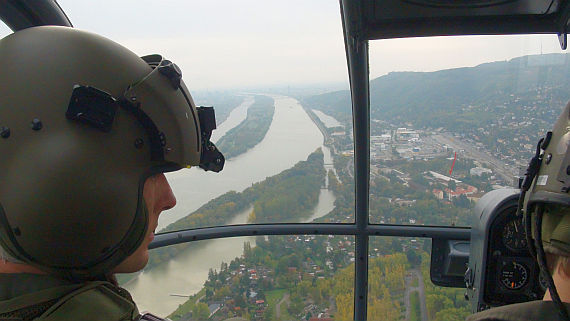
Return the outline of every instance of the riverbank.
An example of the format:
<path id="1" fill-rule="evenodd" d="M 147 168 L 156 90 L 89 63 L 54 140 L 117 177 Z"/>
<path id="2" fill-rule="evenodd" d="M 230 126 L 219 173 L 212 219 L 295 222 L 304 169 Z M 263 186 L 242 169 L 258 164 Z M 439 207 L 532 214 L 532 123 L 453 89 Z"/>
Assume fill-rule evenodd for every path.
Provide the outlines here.
<path id="1" fill-rule="evenodd" d="M 224 171 L 219 174 L 207 173 L 194 168 L 166 174 L 178 200 L 178 206 L 162 214 L 159 223 L 162 228 L 191 213 L 207 202 L 231 190 L 238 192 L 252 185 L 293 166 L 298 161 L 306 159 L 310 153 L 323 145 L 323 136 L 297 101 L 293 97 L 271 96 L 275 101 L 275 113 L 269 129 L 264 139 L 257 145 L 246 153 L 227 161 Z M 164 265 L 148 272 L 143 273 L 125 288 L 131 292 L 141 311 L 148 310 L 159 315 L 168 315 L 184 302 L 184 298 L 171 297 L 170 293 L 189 294 L 199 291 L 207 277 L 209 268 L 218 268 L 222 261 L 228 262 L 243 253 L 243 242 L 255 242 L 254 238 L 246 237 L 195 242 L 200 247 L 183 253 Z M 232 115 L 238 113 L 232 113 L 227 121 L 236 121 Z M 332 163 L 327 157 L 325 152 L 325 163 Z M 245 213 L 242 217 L 244 223 L 248 220 Z"/>
<path id="2" fill-rule="evenodd" d="M 274 102 L 272 98 L 266 96 L 256 95 L 255 101 L 248 109 L 246 119 L 236 126 L 228 131 L 225 135 L 218 140 L 216 144 L 219 150 L 223 152 L 226 160 L 233 158 L 245 152 L 259 143 L 265 136 L 269 128 L 273 118 L 275 109 Z"/>
<path id="3" fill-rule="evenodd" d="M 320 188 L 326 177 L 322 150 L 320 148 L 308 156 L 307 161 L 301 161 L 291 168 L 284 171 L 252 186 L 239 193 L 231 191 L 212 200 L 196 211 L 166 227 L 163 232 L 186 230 L 203 227 L 227 225 L 234 216 L 243 214 L 245 208 L 248 213 L 247 223 L 275 223 L 298 222 L 312 214 L 317 205 L 320 192 Z M 155 268 L 173 259 L 192 245 L 192 243 L 186 243 L 157 249 L 151 252 L 147 270 Z"/>

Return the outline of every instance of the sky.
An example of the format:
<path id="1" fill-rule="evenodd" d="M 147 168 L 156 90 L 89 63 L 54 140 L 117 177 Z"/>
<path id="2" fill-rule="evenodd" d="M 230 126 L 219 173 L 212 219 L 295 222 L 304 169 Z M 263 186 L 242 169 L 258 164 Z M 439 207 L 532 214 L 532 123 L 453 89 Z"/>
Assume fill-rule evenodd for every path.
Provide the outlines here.
<path id="1" fill-rule="evenodd" d="M 122 44 L 140 55 L 159 53 L 181 66 L 186 84 L 193 90 L 241 89 L 277 86 L 304 86 L 329 83 L 332 87 L 349 86 L 338 0 L 290 0 L 286 1 L 264 0 L 165 0 L 159 1 L 137 0 L 80 0 L 57 0 L 76 28 L 98 33 Z M 555 35 L 529 36 L 500 36 L 438 37 L 371 41 L 370 46 L 370 79 L 395 71 L 431 71 L 457 67 L 474 66 L 484 62 L 504 60 L 527 54 L 561 52 Z M 7 28 L 0 24 L 0 36 L 7 34 Z"/>

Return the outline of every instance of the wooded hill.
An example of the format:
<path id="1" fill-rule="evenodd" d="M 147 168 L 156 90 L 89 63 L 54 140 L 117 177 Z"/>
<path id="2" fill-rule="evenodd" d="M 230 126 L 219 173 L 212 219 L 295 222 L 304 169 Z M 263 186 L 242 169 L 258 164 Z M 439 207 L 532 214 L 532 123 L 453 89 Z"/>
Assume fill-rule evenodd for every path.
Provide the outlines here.
<path id="1" fill-rule="evenodd" d="M 432 72 L 393 72 L 370 81 L 371 118 L 386 120 L 396 123 L 409 122 L 418 127 L 445 127 L 467 112 L 469 106 L 487 106 L 492 107 L 507 102 L 516 96 L 525 99 L 539 100 L 545 96 L 549 96 L 563 105 L 570 97 L 570 56 L 566 54 L 547 54 L 518 57 L 510 60 L 482 64 L 474 67 L 450 69 Z M 308 106 L 324 111 L 340 120 L 349 120 L 351 113 L 350 92 L 345 90 L 308 97 L 302 101 Z M 471 115 L 475 119 L 488 116 L 482 113 Z M 547 105 L 544 107 L 563 107 Z"/>

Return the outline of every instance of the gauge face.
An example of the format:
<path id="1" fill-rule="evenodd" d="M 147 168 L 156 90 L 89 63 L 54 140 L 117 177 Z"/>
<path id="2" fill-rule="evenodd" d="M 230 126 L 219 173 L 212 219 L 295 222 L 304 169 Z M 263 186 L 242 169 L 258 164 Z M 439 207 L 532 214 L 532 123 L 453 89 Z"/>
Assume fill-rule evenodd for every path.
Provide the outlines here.
<path id="1" fill-rule="evenodd" d="M 525 235 L 524 226 L 522 222 L 522 217 L 512 220 L 508 221 L 505 225 L 503 229 L 503 233 L 502 240 L 505 246 L 509 249 L 513 251 L 519 251 L 527 249 L 527 243 Z"/>
<path id="2" fill-rule="evenodd" d="M 527 268 L 522 264 L 518 263 L 514 261 L 505 262 L 501 270 L 500 275 L 500 280 L 503 285 L 508 289 L 512 290 L 516 290 L 522 288 L 527 283 L 529 274 Z"/>

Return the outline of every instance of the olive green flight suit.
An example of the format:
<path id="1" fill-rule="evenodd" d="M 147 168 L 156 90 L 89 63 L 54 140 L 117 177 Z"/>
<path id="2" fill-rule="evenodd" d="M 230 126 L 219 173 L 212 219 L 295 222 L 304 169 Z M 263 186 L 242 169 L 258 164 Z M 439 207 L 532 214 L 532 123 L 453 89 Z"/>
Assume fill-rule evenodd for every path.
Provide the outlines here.
<path id="1" fill-rule="evenodd" d="M 558 311 L 558 309 L 552 301 L 547 301 L 537 300 L 523 303 L 507 305 L 483 311 L 468 317 L 465 321 L 528 321 L 557 321 L 562 320 Z M 564 303 L 567 309 L 570 311 L 570 303 Z"/>
<path id="2" fill-rule="evenodd" d="M 139 320 L 140 317 L 136 306 L 127 291 L 108 282 L 101 281 L 76 284 L 47 275 L 27 274 L 0 274 L 0 320 L 23 321 L 31 320 L 54 321 L 74 321 L 78 320 L 87 321 L 124 321 Z"/>

